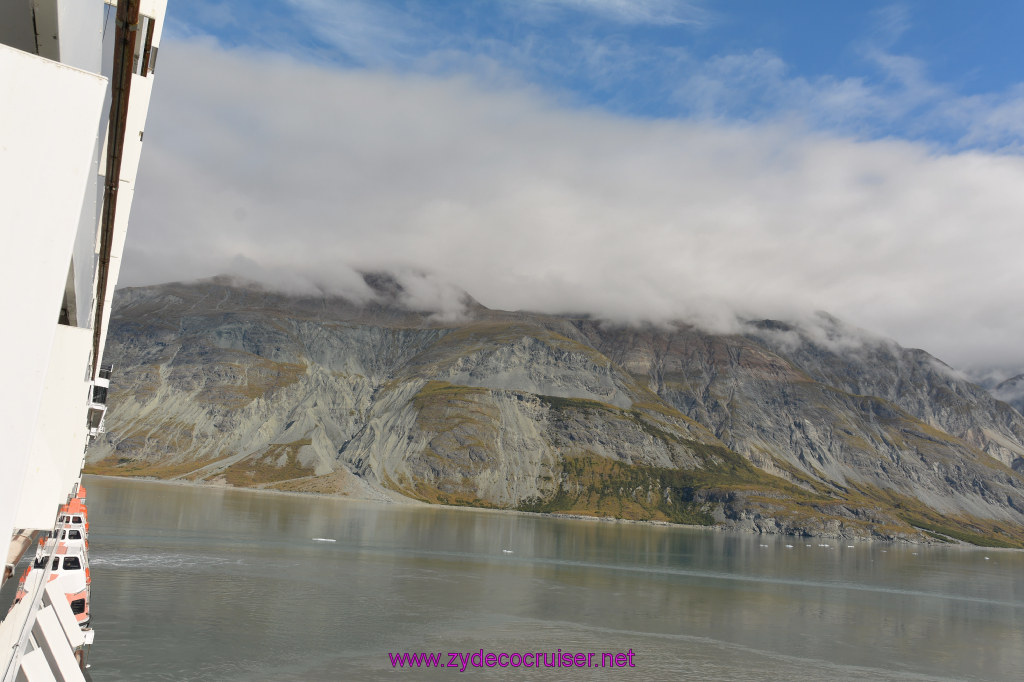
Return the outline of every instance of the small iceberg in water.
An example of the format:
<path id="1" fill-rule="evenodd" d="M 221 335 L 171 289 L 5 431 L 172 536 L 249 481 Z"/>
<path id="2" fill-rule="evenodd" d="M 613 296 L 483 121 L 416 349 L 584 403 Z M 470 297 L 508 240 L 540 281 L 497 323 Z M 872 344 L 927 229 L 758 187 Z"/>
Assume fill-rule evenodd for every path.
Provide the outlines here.
<path id="1" fill-rule="evenodd" d="M 315 537 L 311 540 L 318 542 L 336 542 L 336 539 Z"/>

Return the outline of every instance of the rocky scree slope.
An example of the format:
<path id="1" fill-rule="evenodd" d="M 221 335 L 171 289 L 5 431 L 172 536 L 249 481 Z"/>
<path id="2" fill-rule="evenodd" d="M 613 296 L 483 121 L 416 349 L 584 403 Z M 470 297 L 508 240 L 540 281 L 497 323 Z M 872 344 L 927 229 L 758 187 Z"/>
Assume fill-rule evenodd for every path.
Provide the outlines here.
<path id="1" fill-rule="evenodd" d="M 338 298 L 290 297 L 221 279 L 123 290 L 115 299 L 107 356 L 115 363 L 106 434 L 89 449 L 87 472 L 370 497 L 406 496 L 427 502 L 705 524 L 765 532 L 828 536 L 960 540 L 982 544 L 1024 547 L 1024 418 L 925 353 L 859 334 L 826 315 L 803 327 L 775 321 L 751 321 L 740 335 L 712 335 L 682 324 L 665 327 L 621 327 L 578 318 L 489 310 L 468 299 L 465 319 L 450 323 L 400 305 L 400 292 L 379 285 L 380 300 L 363 306 Z"/>

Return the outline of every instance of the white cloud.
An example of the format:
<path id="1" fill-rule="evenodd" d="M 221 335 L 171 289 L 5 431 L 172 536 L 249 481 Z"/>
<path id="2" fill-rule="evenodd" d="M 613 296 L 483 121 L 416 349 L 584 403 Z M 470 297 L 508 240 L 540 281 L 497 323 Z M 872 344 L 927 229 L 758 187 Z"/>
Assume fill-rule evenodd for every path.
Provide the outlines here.
<path id="1" fill-rule="evenodd" d="M 748 52 L 720 54 L 702 62 L 687 61 L 673 96 L 683 112 L 701 118 L 758 121 L 796 120 L 812 128 L 874 140 L 886 135 L 925 140 L 942 149 L 985 149 L 1002 153 L 1020 153 L 1024 148 L 1024 83 L 1002 91 L 971 95 L 959 94 L 954 87 L 931 78 L 925 61 L 893 51 L 892 44 L 905 28 L 905 11 L 899 11 L 884 21 L 874 41 L 861 44 L 857 50 L 867 67 L 863 74 L 841 78 L 832 75 L 808 76 L 791 73 L 788 64 L 775 52 L 762 48 Z"/>
<path id="2" fill-rule="evenodd" d="M 639 121 L 598 112 L 566 109 L 530 90 L 482 91 L 472 81 L 333 70 L 251 51 L 227 52 L 208 42 L 177 42 L 163 51 L 121 281 L 130 284 L 212 275 L 251 261 L 318 281 L 341 272 L 339 288 L 353 285 L 353 269 L 391 268 L 403 272 L 428 272 L 409 288 L 411 299 L 452 314 L 452 282 L 492 308 L 586 312 L 627 320 L 683 318 L 721 326 L 735 312 L 749 316 L 783 317 L 821 309 L 911 346 L 923 347 L 954 365 L 1024 363 L 1024 316 L 1015 315 L 1023 289 L 1019 263 L 1024 215 L 1024 159 L 976 152 L 938 154 L 921 145 L 894 141 L 860 142 L 786 125 Z"/>
<path id="3" fill-rule="evenodd" d="M 878 136 L 879 130 L 905 126 L 915 134 L 958 128 L 963 131 L 970 123 L 967 115 L 954 120 L 948 110 L 957 100 L 952 93 L 928 80 L 922 63 L 918 60 L 870 48 L 863 53 L 880 76 L 872 80 L 860 75 L 843 78 L 827 75 L 812 78 L 791 74 L 787 64 L 771 50 L 758 49 L 751 52 L 720 55 L 692 67 L 675 91 L 675 98 L 682 108 L 698 117 L 760 121 L 798 120 L 808 126 L 823 130 L 840 131 L 868 139 Z"/>

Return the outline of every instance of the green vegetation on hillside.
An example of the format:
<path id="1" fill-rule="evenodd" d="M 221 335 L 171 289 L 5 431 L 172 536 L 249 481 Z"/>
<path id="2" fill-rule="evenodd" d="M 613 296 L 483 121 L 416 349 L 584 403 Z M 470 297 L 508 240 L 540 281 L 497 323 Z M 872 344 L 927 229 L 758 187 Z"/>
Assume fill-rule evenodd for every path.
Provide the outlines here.
<path id="1" fill-rule="evenodd" d="M 871 501 L 883 504 L 892 510 L 895 515 L 910 526 L 979 546 L 1013 548 L 1024 548 L 1024 529 L 1014 524 L 985 519 L 967 514 L 946 515 L 936 511 L 915 498 L 887 489 L 882 489 L 865 484 L 853 484 L 856 492 L 850 495 L 851 501 Z"/>
<path id="2" fill-rule="evenodd" d="M 300 465 L 298 458 L 299 449 L 312 444 L 309 438 L 287 443 L 269 445 L 263 453 L 246 458 L 226 468 L 222 473 L 228 484 L 235 486 L 244 487 L 273 482 L 309 477 L 314 474 L 314 467 Z M 286 461 L 281 463 L 282 457 Z"/>

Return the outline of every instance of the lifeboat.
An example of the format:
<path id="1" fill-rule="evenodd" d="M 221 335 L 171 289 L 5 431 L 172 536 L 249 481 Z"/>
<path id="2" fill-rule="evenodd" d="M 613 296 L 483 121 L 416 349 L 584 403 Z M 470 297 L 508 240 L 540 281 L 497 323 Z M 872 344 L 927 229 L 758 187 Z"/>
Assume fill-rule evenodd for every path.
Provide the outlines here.
<path id="1" fill-rule="evenodd" d="M 86 489 L 80 485 L 76 497 L 60 508 L 55 530 L 49 532 L 46 537 L 40 538 L 34 562 L 21 577 L 15 603 L 21 600 L 27 593 L 25 585 L 35 571 L 45 571 L 49 568 L 48 582 L 58 581 L 59 588 L 65 595 L 79 625 L 83 630 L 89 627 L 90 617 L 91 578 L 88 553 L 88 537 L 89 527 L 87 509 L 85 503 Z"/>
<path id="2" fill-rule="evenodd" d="M 62 541 L 81 541 L 87 549 L 89 528 L 88 517 L 88 511 L 84 501 L 85 489 L 81 486 L 79 496 L 73 499 L 67 504 L 63 505 L 60 509 L 56 533 L 55 537 Z"/>
<path id="3" fill-rule="evenodd" d="M 78 624 L 83 629 L 88 627 L 90 619 L 89 607 L 91 590 L 91 577 L 88 560 L 88 555 L 83 541 L 62 541 L 54 539 L 43 539 L 32 566 L 28 568 L 20 579 L 16 602 L 21 600 L 27 593 L 25 587 L 35 571 L 45 571 L 49 565 L 48 583 L 56 581 L 60 589 L 65 595 Z"/>
<path id="4" fill-rule="evenodd" d="M 89 606 L 91 590 L 91 580 L 88 551 L 88 535 L 89 531 L 88 512 L 85 502 L 87 489 L 79 484 L 76 496 L 60 509 L 61 524 L 58 522 L 59 536 L 55 534 L 56 550 L 53 556 L 50 581 L 54 580 L 54 573 L 60 581 L 77 621 L 82 628 L 88 627 L 90 616 Z"/>

